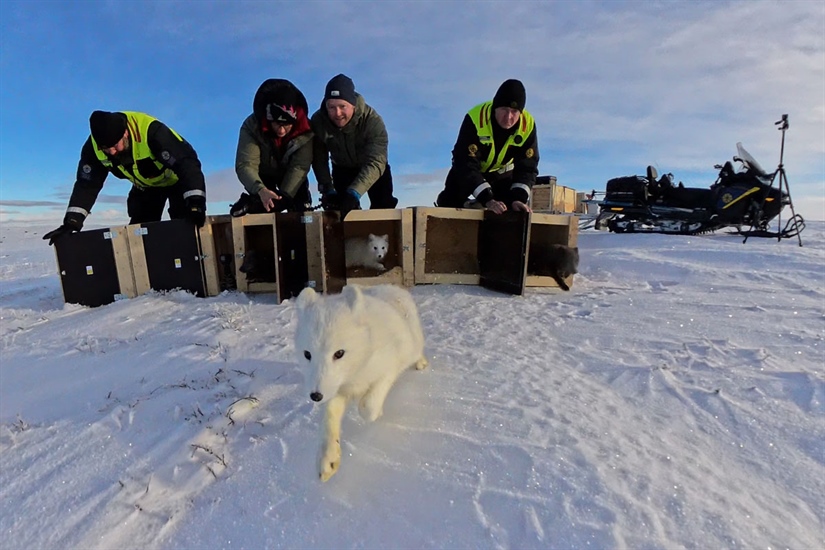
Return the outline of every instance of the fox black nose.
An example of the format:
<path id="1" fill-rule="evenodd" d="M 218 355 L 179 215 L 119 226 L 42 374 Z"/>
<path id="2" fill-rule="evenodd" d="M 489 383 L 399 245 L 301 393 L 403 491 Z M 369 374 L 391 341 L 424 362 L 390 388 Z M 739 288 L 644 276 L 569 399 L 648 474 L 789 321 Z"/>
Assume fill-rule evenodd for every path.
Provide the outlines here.
<path id="1" fill-rule="evenodd" d="M 323 395 L 319 392 L 312 392 L 310 395 L 311 400 L 315 402 L 319 402 L 323 399 Z"/>

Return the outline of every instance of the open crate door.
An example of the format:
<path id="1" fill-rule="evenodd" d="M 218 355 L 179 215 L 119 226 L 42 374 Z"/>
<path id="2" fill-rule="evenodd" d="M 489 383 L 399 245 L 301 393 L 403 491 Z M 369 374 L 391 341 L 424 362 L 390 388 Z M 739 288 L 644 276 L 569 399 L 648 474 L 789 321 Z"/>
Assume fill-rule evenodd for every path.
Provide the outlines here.
<path id="1" fill-rule="evenodd" d="M 484 216 L 484 220 L 480 225 L 478 247 L 480 278 L 480 286 L 493 290 L 518 295 L 523 295 L 526 279 L 529 241 L 530 237 L 530 213 L 509 211 L 502 214 L 497 214 L 487 211 Z"/>
<path id="2" fill-rule="evenodd" d="M 297 296 L 306 285 L 309 279 L 308 258 L 312 253 L 311 239 L 306 226 L 307 220 L 302 213 L 293 213 L 288 212 L 276 214 L 277 234 L 277 252 L 278 286 L 279 300 L 282 301 Z"/>
<path id="3" fill-rule="evenodd" d="M 118 299 L 135 297 L 135 287 L 131 269 L 125 226 L 109 229 L 88 230 L 64 236 L 56 241 L 54 245 L 65 302 L 95 307 L 111 303 Z"/>
<path id="4" fill-rule="evenodd" d="M 278 255 L 278 275 L 280 300 L 296 297 L 305 287 L 309 286 L 322 293 L 338 293 L 344 287 L 345 279 L 343 225 L 337 213 L 325 212 L 314 213 L 277 213 Z"/>
<path id="5" fill-rule="evenodd" d="M 170 220 L 165 221 L 128 225 L 128 237 L 138 294 L 142 294 L 149 290 L 164 291 L 180 289 L 190 292 L 200 297 L 206 296 L 205 279 L 198 236 L 196 227 L 189 220 Z"/>
<path id="6" fill-rule="evenodd" d="M 316 290 L 329 294 L 335 294 L 341 292 L 346 283 L 346 273 L 344 223 L 340 219 L 340 215 L 335 212 L 322 212 L 315 215 L 320 219 L 322 260 L 316 268 L 320 273 L 319 277 L 321 284 L 316 284 Z"/>

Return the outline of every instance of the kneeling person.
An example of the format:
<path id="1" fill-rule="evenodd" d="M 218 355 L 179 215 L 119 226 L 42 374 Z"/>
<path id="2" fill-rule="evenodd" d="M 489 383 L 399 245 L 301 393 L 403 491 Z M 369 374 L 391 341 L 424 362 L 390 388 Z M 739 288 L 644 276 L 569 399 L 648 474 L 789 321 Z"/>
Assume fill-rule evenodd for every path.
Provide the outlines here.
<path id="1" fill-rule="evenodd" d="M 340 210 L 344 218 L 349 211 L 360 208 L 360 200 L 365 192 L 369 195 L 371 209 L 394 209 L 399 201 L 393 195 L 392 177 L 388 161 L 388 134 L 382 118 L 356 91 L 353 81 L 345 75 L 339 74 L 328 82 L 321 108 L 312 115 L 311 125 L 315 134 L 313 168 L 325 209 Z M 330 172 L 330 158 L 332 162 L 332 171 Z"/>
<path id="2" fill-rule="evenodd" d="M 291 211 L 304 211 L 312 205 L 307 176 L 312 163 L 312 133 L 307 115 L 308 107 L 304 94 L 289 81 L 282 79 L 267 79 L 258 89 L 253 101 L 253 113 L 246 118 L 241 127 L 236 156 L 235 171 L 246 191 L 230 209 L 231 215 L 236 217 L 251 213 Z"/>
<path id="3" fill-rule="evenodd" d="M 526 94 L 523 84 L 517 80 L 512 79 L 504 82 L 496 93 L 493 100 L 476 106 L 465 115 L 452 154 L 452 166 L 446 178 L 444 190 L 439 194 L 436 204 L 441 207 L 465 208 L 477 204 L 496 213 L 501 213 L 509 209 L 520 211 L 530 211 L 529 202 L 538 171 L 539 160 L 536 127 L 533 117 L 525 110 Z"/>
<path id="4" fill-rule="evenodd" d="M 83 146 L 76 179 L 62 226 L 43 235 L 50 245 L 63 235 L 80 231 L 95 202 L 109 173 L 132 182 L 133 186 L 128 195 L 127 208 L 131 224 L 160 221 L 165 204 L 169 202 L 168 212 L 171 219 L 189 219 L 200 228 L 205 222 L 206 202 L 205 181 L 197 155 L 192 146 L 173 130 L 160 121 L 144 113 L 126 111 L 122 112 L 94 111 L 90 118 L 91 134 Z"/>

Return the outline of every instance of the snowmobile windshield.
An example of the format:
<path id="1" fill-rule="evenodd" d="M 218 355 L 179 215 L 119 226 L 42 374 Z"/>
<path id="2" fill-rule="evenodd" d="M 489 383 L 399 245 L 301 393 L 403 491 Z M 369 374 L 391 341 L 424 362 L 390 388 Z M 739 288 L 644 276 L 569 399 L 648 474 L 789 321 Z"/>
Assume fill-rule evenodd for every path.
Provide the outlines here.
<path id="1" fill-rule="evenodd" d="M 745 168 L 754 172 L 758 176 L 768 177 L 769 176 L 759 164 L 745 149 L 740 141 L 736 145 L 738 154 L 734 159 L 742 162 Z"/>

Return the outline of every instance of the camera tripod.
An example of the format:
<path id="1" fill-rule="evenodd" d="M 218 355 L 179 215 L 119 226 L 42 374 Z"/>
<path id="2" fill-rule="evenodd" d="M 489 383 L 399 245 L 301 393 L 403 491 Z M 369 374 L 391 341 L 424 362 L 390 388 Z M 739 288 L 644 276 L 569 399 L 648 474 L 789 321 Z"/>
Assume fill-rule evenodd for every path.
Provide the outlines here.
<path id="1" fill-rule="evenodd" d="M 776 236 L 778 241 L 784 238 L 790 238 L 797 235 L 799 246 L 801 247 L 802 243 L 800 234 L 805 225 L 802 217 L 796 214 L 794 207 L 784 166 L 784 156 L 785 134 L 789 127 L 788 114 L 783 114 L 781 120 L 774 123 L 782 133 L 780 155 L 779 163 L 777 169 L 772 175 L 770 185 L 772 188 L 776 181 L 781 196 L 783 191 L 787 194 L 787 198 L 791 211 L 791 217 L 787 222 L 784 228 L 782 228 L 781 217 L 781 208 L 777 218 L 777 222 L 778 228 L 775 234 L 770 232 L 762 231 L 755 231 L 753 227 L 747 232 L 743 243 L 745 243 L 750 236 L 764 236 L 769 237 Z M 764 200 L 760 207 L 760 211 L 764 206 Z"/>

